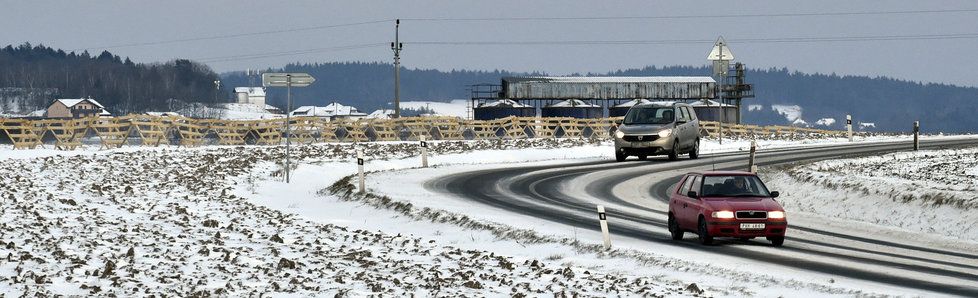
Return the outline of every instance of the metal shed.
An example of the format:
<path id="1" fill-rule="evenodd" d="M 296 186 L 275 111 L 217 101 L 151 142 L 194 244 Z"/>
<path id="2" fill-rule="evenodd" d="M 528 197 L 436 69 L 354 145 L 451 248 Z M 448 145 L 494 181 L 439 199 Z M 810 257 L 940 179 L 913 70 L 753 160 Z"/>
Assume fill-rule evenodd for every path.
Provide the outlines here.
<path id="1" fill-rule="evenodd" d="M 715 98 L 715 86 L 716 82 L 713 78 L 705 76 L 694 76 L 684 77 L 663 76 L 661 77 L 507 77 L 502 79 L 501 97 L 511 99 L 624 99 L 647 98 L 668 99 L 694 99 Z"/>

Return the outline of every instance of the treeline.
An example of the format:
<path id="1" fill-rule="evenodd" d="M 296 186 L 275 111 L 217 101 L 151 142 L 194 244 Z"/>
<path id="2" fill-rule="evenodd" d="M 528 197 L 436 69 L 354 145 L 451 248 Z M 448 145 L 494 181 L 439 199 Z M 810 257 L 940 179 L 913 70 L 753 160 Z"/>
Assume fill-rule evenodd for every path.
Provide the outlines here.
<path id="1" fill-rule="evenodd" d="M 913 120 L 920 120 L 926 132 L 972 132 L 978 128 L 978 118 L 971 115 L 978 111 L 978 88 L 938 84 L 926 84 L 883 77 L 843 76 L 832 74 L 808 74 L 790 71 L 785 68 L 748 69 L 745 80 L 754 85 L 756 97 L 744 100 L 743 117 L 745 123 L 769 125 L 790 125 L 785 116 L 772 109 L 771 105 L 797 105 L 802 107 L 802 118 L 812 125 L 821 118 L 835 118 L 835 125 L 815 127 L 844 129 L 845 115 L 852 114 L 855 122 L 873 123 L 877 126 L 866 130 L 893 131 L 909 131 Z M 324 105 L 333 101 L 355 106 L 366 112 L 388 107 L 393 98 L 393 69 L 390 63 L 322 63 L 318 64 L 291 64 L 281 69 L 272 69 L 267 71 L 309 72 L 318 79 L 311 87 L 293 89 L 293 93 L 298 105 Z M 423 69 L 401 69 L 401 100 L 424 100 L 447 101 L 451 99 L 470 98 L 469 85 L 482 83 L 500 84 L 500 77 L 514 75 L 539 75 L 501 71 L 442 71 Z M 702 76 L 711 74 L 708 67 L 677 66 L 661 67 L 650 66 L 604 73 L 591 73 L 586 75 L 607 76 Z M 223 74 L 230 86 L 246 86 L 249 79 L 240 72 Z M 269 102 L 282 107 L 286 93 L 281 88 L 269 89 Z M 763 109 L 750 111 L 746 105 L 761 105 Z"/>
<path id="2" fill-rule="evenodd" d="M 215 101 L 215 91 L 214 81 L 220 77 L 206 65 L 183 59 L 179 59 L 163 63 L 137 63 L 106 51 L 94 56 L 86 51 L 79 53 L 69 52 L 40 45 L 35 46 L 26 43 L 18 46 L 8 46 L 0 49 L 0 86 L 10 94 L 16 93 L 22 95 L 11 98 L 0 98 L 0 102 L 9 107 L 19 107 L 20 111 L 0 111 L 5 112 L 25 112 L 45 108 L 54 98 L 72 98 L 91 97 L 103 104 L 114 114 L 119 115 L 133 112 L 175 110 L 189 103 L 211 103 Z"/>

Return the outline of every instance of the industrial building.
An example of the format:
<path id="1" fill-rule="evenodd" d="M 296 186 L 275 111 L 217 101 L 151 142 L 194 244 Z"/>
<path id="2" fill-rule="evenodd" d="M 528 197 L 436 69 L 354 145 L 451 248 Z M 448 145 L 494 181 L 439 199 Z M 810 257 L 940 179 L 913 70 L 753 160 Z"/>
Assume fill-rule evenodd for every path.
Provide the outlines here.
<path id="1" fill-rule="evenodd" d="M 593 118 L 622 116 L 632 105 L 654 101 L 676 101 L 687 102 L 694 106 L 698 117 L 708 121 L 722 120 L 728 123 L 740 123 L 741 99 L 753 97 L 752 85 L 744 83 L 744 64 L 736 63 L 728 77 L 723 78 L 722 105 L 720 99 L 720 85 L 714 78 L 707 76 L 658 76 L 636 77 L 558 77 L 536 76 L 502 78 L 500 84 L 480 84 L 471 86 L 471 97 L 474 119 L 486 120 L 512 116 L 528 116 Z"/>

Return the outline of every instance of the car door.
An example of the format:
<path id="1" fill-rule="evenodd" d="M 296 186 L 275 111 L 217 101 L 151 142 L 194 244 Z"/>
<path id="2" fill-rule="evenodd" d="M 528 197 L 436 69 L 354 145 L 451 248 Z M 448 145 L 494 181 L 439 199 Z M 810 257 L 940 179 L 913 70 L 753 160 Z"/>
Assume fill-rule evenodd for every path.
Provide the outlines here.
<path id="1" fill-rule="evenodd" d="M 683 138 L 686 140 L 688 149 L 692 149 L 694 145 L 698 135 L 697 123 L 696 125 L 695 120 L 695 116 L 692 111 L 690 107 L 685 106 L 681 108 L 685 111 L 686 116 L 686 120 Z"/>
<path id="2" fill-rule="evenodd" d="M 675 107 L 676 124 L 673 130 L 675 138 L 679 139 L 679 143 L 677 143 L 677 151 L 684 151 L 688 148 L 687 139 L 685 135 L 686 126 L 688 119 L 687 115 L 685 114 L 685 110 L 680 107 Z"/>
<path id="3" fill-rule="evenodd" d="M 686 196 L 686 201 L 682 213 L 683 213 L 681 226 L 687 229 L 694 230 L 697 228 L 698 222 L 698 215 L 700 214 L 700 210 L 703 206 L 703 200 L 698 196 L 701 195 L 702 176 L 697 175 L 693 177 L 692 182 L 688 191 L 697 191 L 698 198 L 694 198 Z"/>
<path id="4" fill-rule="evenodd" d="M 692 144 L 696 142 L 694 141 L 700 137 L 699 124 L 698 118 L 696 116 L 695 111 L 692 107 L 686 106 L 688 107 L 683 107 L 687 110 L 688 118 L 688 134 L 691 140 Z"/>
<path id="5" fill-rule="evenodd" d="M 677 219 L 677 221 L 681 221 L 680 218 L 682 218 L 684 205 L 688 206 L 687 198 L 687 192 L 691 185 L 693 180 L 692 175 L 686 175 L 676 186 L 676 188 L 671 196 L 671 199 L 669 204 L 670 210 L 674 215 Z"/>

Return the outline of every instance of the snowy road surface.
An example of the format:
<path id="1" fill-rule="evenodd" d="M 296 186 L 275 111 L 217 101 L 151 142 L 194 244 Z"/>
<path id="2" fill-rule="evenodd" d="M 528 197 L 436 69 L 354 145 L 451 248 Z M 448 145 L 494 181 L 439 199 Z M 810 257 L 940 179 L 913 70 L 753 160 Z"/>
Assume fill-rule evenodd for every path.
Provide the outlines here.
<path id="1" fill-rule="evenodd" d="M 705 157 L 698 160 L 635 162 L 618 163 L 603 161 L 536 166 L 510 167 L 454 173 L 426 182 L 426 189 L 550 222 L 587 230 L 597 229 L 593 206 L 601 204 L 606 206 L 612 233 L 616 239 L 637 240 L 635 246 L 667 255 L 741 265 L 744 269 L 763 272 L 803 272 L 801 276 L 832 277 L 860 286 L 861 281 L 890 293 L 929 295 L 934 293 L 978 297 L 978 247 L 973 243 L 909 234 L 905 237 L 875 234 L 871 228 L 857 224 L 850 225 L 828 218 L 789 213 L 789 232 L 785 247 L 779 248 L 768 247 L 766 241 L 726 241 L 716 246 L 703 247 L 691 240 L 696 236 L 688 234 L 686 241 L 671 241 L 666 230 L 667 192 L 680 176 L 689 171 L 717 169 L 741 169 L 745 162 L 742 154 L 717 154 L 715 158 Z M 908 149 L 907 142 L 846 145 L 805 149 L 761 151 L 758 156 L 758 164 L 762 166 L 801 161 L 874 154 Z M 928 140 L 923 143 L 924 148 L 977 145 L 978 139 Z"/>

